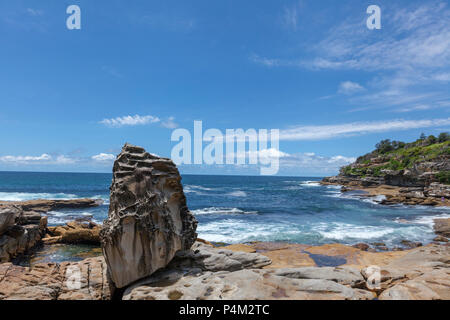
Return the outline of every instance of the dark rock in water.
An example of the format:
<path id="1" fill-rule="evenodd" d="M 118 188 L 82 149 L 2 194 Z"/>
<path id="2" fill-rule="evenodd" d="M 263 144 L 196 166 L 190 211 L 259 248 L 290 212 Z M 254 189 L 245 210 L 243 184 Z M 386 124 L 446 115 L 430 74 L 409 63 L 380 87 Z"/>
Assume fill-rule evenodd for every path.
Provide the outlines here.
<path id="1" fill-rule="evenodd" d="M 407 240 L 403 240 L 402 239 L 401 244 L 404 246 L 408 248 L 414 248 L 422 246 L 422 243 L 420 242 L 415 242 Z"/>
<path id="2" fill-rule="evenodd" d="M 433 241 L 440 242 L 449 242 L 449 241 L 446 237 L 442 236 L 438 236 L 434 238 Z"/>
<path id="3" fill-rule="evenodd" d="M 62 200 L 58 200 L 36 199 L 38 200 L 16 201 L 0 201 L 0 208 L 6 206 L 12 205 L 20 207 L 24 212 L 28 212 L 32 215 L 30 212 L 34 211 L 40 213 L 45 213 L 49 211 L 61 209 L 75 209 L 96 207 L 102 204 L 104 201 L 97 199 L 80 199 Z"/>
<path id="4" fill-rule="evenodd" d="M 359 249 L 363 251 L 367 251 L 370 247 L 368 244 L 362 243 L 358 243 L 354 245 L 351 246 L 358 249 Z"/>
<path id="5" fill-rule="evenodd" d="M 170 159 L 162 158 L 148 153 L 142 148 L 126 144 L 114 163 L 108 218 L 105 222 L 100 235 L 104 254 L 112 281 L 117 288 L 122 288 L 135 281 L 150 275 L 159 269 L 165 267 L 179 250 L 188 250 L 192 245 L 197 237 L 196 230 L 197 222 L 186 206 L 186 201 L 181 182 L 181 177 L 175 165 Z"/>
<path id="6" fill-rule="evenodd" d="M 96 245 L 100 246 L 100 231 L 101 227 L 93 222 L 79 221 L 73 221 L 67 222 L 65 226 L 48 227 L 46 237 L 42 241 L 47 244 L 65 243 L 66 244 L 89 244 Z"/>

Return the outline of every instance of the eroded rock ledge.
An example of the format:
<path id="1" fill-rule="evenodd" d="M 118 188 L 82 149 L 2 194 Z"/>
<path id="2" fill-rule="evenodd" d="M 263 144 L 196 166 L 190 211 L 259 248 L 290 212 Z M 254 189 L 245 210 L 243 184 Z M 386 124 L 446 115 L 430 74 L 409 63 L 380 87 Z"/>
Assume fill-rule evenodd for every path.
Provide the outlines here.
<path id="1" fill-rule="evenodd" d="M 40 215 L 42 214 L 32 211 L 25 211 L 19 206 L 11 205 L 0 206 L 0 263 L 9 261 L 20 254 L 25 252 L 33 247 L 38 243 L 45 233 L 47 225 L 47 218 Z"/>
<path id="2" fill-rule="evenodd" d="M 94 207 L 102 204 L 102 200 L 90 199 L 74 199 L 72 200 L 41 200 L 19 201 L 0 201 L 0 262 L 7 262 L 19 255 L 31 249 L 40 242 L 43 237 L 46 237 L 47 229 L 47 217 L 42 215 L 53 210 L 68 208 L 83 208 Z M 76 243 L 75 238 L 68 237 L 74 233 L 60 238 L 61 242 L 70 243 Z M 85 240 L 88 232 L 87 230 L 81 230 Z M 99 242 L 97 230 L 97 243 Z"/>

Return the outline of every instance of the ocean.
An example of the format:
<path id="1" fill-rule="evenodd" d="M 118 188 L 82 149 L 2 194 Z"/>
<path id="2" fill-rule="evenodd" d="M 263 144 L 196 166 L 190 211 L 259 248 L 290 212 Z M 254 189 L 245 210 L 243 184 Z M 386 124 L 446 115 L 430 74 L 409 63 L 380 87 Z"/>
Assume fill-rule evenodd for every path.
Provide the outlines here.
<path id="1" fill-rule="evenodd" d="M 433 219 L 450 217 L 449 208 L 398 205 L 386 206 L 378 204 L 376 198 L 366 198 L 357 193 L 341 193 L 338 186 L 323 186 L 319 184 L 320 178 L 308 177 L 221 176 L 184 175 L 182 180 L 189 208 L 198 220 L 198 231 L 199 237 L 212 242 L 231 243 L 240 243 L 254 241 L 280 241 L 316 245 L 332 243 L 354 244 L 360 242 L 384 242 L 388 246 L 396 246 L 404 239 L 429 243 L 435 236 L 432 229 Z M 111 181 L 111 174 L 92 173 L 44 173 L 22 172 L 0 172 L 0 200 L 59 199 L 92 198 L 103 199 L 105 203 L 101 207 L 77 210 L 61 210 L 49 212 L 49 225 L 59 225 L 79 217 L 92 218 L 93 222 L 101 223 L 107 216 L 109 201 L 109 188 Z"/>

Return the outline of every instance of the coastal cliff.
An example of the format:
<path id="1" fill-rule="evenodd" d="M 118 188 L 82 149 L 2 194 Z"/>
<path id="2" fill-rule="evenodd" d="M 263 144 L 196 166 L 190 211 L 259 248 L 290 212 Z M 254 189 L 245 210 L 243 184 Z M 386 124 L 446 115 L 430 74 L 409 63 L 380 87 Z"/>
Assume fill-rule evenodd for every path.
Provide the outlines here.
<path id="1" fill-rule="evenodd" d="M 339 175 L 322 179 L 322 184 L 334 184 L 343 186 L 342 191 L 361 190 L 368 191 L 369 195 L 376 195 L 380 194 L 387 197 L 380 202 L 384 204 L 404 203 L 410 205 L 450 205 L 450 136 L 446 133 L 441 133 L 438 137 L 422 135 L 418 140 L 408 143 L 397 141 L 384 140 L 377 144 L 375 150 L 358 158 L 355 162 L 340 169 Z"/>

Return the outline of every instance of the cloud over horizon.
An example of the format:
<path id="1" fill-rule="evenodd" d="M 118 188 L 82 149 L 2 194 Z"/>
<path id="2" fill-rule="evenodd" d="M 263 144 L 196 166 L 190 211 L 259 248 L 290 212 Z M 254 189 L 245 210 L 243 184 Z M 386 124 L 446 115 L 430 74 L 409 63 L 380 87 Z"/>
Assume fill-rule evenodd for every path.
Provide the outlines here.
<path id="1" fill-rule="evenodd" d="M 110 127 L 114 127 L 116 128 L 126 126 L 130 126 L 143 125 L 153 123 L 157 123 L 161 121 L 160 118 L 150 115 L 140 116 L 142 115 L 138 115 L 130 116 L 132 115 L 128 115 L 126 116 L 107 119 L 103 119 L 100 123 Z"/>

